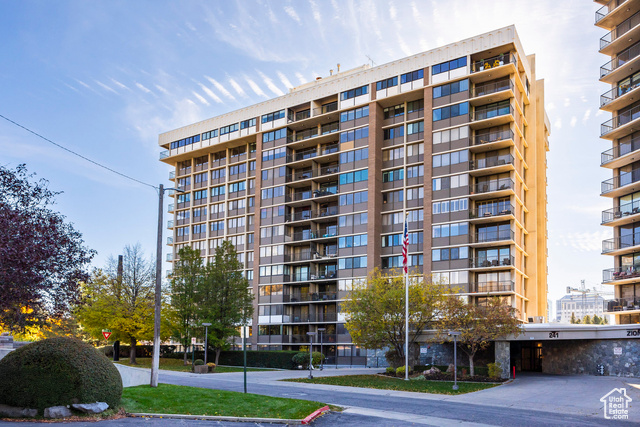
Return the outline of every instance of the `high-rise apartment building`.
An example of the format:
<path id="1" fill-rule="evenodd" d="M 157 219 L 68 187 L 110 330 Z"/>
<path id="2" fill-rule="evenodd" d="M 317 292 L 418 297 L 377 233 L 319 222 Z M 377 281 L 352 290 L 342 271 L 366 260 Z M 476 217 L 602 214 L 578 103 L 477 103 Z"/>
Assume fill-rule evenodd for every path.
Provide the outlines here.
<path id="1" fill-rule="evenodd" d="M 174 194 L 172 232 L 173 260 L 182 245 L 190 245 L 209 258 L 222 239 L 230 239 L 236 246 L 255 295 L 252 346 L 259 349 L 295 349 L 310 342 L 306 332 L 322 331 L 325 354 L 335 363 L 364 363 L 364 353 L 351 342 L 340 306 L 355 280 L 363 279 L 375 266 L 387 271 L 402 264 L 402 234 L 405 215 L 409 218 L 409 259 L 412 266 L 461 288 L 462 295 L 477 304 L 484 304 L 489 296 L 501 296 L 516 308 L 523 323 L 546 314 L 547 295 L 546 156 L 549 126 L 544 110 L 544 83 L 535 76 L 535 57 L 525 55 L 513 25 L 376 67 L 367 66 L 335 73 L 292 89 L 289 94 L 162 134 L 159 139 L 162 161 L 175 167 L 170 177 L 184 193 Z"/>
<path id="2" fill-rule="evenodd" d="M 603 282 L 614 286 L 615 303 L 610 308 L 610 314 L 614 315 L 617 324 L 640 323 L 640 159 L 638 155 L 640 148 L 640 102 L 638 98 L 640 92 L 640 3 L 632 0 L 597 1 L 603 5 L 596 13 L 595 22 L 597 26 L 609 31 L 600 41 L 600 52 L 611 59 L 600 68 L 600 81 L 611 86 L 600 98 L 600 110 L 612 113 L 612 118 L 601 124 L 600 137 L 611 142 L 612 147 L 601 154 L 601 166 L 612 170 L 613 177 L 602 182 L 601 195 L 612 199 L 613 207 L 602 212 L 602 224 L 612 228 L 614 237 L 603 241 L 602 252 L 614 259 L 614 268 L 603 270 Z"/>

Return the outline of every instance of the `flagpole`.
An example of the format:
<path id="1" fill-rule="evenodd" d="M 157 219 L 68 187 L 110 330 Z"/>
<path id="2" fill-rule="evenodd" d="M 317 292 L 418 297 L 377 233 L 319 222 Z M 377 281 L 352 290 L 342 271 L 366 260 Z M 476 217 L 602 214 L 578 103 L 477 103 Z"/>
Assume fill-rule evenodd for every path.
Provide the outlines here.
<path id="1" fill-rule="evenodd" d="M 404 265 L 405 297 L 405 380 L 409 380 L 409 332 L 409 294 L 408 271 L 408 212 L 405 216 L 405 224 L 403 240 L 404 250 Z"/>

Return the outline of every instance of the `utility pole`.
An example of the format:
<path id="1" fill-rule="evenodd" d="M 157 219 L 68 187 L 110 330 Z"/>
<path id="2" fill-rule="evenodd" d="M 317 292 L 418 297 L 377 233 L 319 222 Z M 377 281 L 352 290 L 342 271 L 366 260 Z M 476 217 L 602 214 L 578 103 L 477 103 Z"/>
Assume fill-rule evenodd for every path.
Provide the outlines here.
<path id="1" fill-rule="evenodd" d="M 162 249 L 163 214 L 163 202 L 164 188 L 161 183 L 159 186 L 159 202 L 158 213 L 157 236 L 156 268 L 155 275 L 155 302 L 154 325 L 153 352 L 150 386 L 154 388 L 158 386 L 160 343 L 161 304 L 161 287 Z"/>

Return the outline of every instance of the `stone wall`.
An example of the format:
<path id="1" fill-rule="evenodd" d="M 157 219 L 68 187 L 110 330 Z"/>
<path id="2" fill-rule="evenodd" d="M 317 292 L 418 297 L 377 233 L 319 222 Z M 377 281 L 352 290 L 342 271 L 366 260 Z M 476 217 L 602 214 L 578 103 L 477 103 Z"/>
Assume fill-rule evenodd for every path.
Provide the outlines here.
<path id="1" fill-rule="evenodd" d="M 582 342 L 572 341 L 544 342 L 543 349 L 542 372 L 553 374 L 576 374 L 597 375 L 597 368 L 600 364 L 604 365 L 604 375 L 635 377 L 640 377 L 640 340 L 586 340 Z"/>
<path id="2" fill-rule="evenodd" d="M 500 364 L 502 369 L 501 378 L 510 378 L 510 374 L 511 370 L 510 366 L 511 356 L 510 346 L 511 346 L 510 342 L 506 341 L 497 341 L 494 343 L 495 347 L 495 362 Z"/>

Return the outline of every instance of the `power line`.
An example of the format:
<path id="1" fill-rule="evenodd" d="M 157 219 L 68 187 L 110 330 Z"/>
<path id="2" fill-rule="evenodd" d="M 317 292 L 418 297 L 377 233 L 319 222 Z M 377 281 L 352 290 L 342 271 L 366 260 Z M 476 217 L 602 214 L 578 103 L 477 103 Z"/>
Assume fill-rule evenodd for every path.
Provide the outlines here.
<path id="1" fill-rule="evenodd" d="M 69 149 L 49 139 L 26 127 L 0 114 L 0 118 L 4 119 L 9 122 L 38 137 L 56 146 L 93 164 L 125 178 L 143 185 L 148 186 L 157 190 L 157 187 L 153 185 L 139 180 L 117 171 L 109 167 L 99 163 Z"/>

